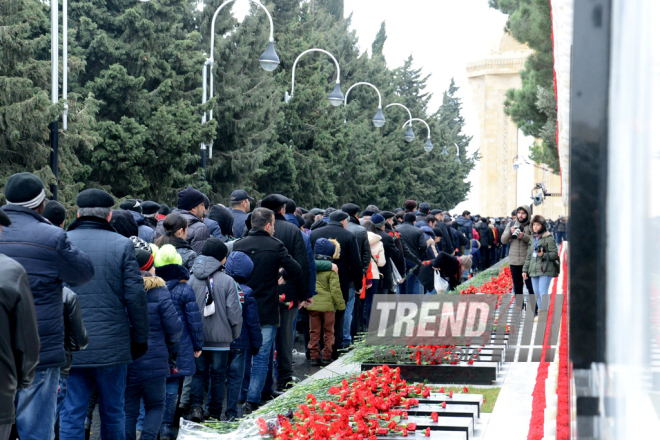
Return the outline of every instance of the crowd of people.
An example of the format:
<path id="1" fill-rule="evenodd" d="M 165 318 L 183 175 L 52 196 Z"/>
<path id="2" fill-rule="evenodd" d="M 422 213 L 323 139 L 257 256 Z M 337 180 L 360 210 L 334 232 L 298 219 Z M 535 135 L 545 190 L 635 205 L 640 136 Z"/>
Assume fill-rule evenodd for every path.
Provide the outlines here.
<path id="1" fill-rule="evenodd" d="M 292 354 L 297 328 L 303 335 L 309 361 L 316 367 L 331 362 L 368 326 L 373 295 L 435 293 L 438 272 L 452 290 L 476 269 L 484 269 L 509 254 L 516 293 L 522 293 L 523 277 L 530 292 L 547 290 L 547 277 L 556 276 L 557 247 L 542 216 L 531 217 L 529 207 L 518 207 L 512 218 L 489 219 L 463 212 L 460 216 L 408 199 L 403 207 L 386 212 L 371 204 L 364 209 L 350 203 L 337 208 L 305 209 L 283 195 L 271 194 L 256 202 L 244 189 L 233 191 L 228 206 L 211 202 L 208 197 L 190 186 L 178 193 L 176 209 L 154 201 L 124 200 L 115 211 L 116 199 L 101 189 L 86 189 L 76 197 L 77 217 L 65 230 L 66 210 L 59 202 L 47 200 L 43 182 L 30 172 L 11 175 L 5 186 L 6 205 L 0 210 L 0 315 L 0 438 L 80 440 L 88 436 L 95 407 L 98 403 L 102 439 L 135 439 L 138 430 L 143 440 L 174 438 L 173 426 L 181 414 L 197 422 L 208 418 L 232 420 L 256 410 L 263 402 L 278 396 L 295 384 Z"/>

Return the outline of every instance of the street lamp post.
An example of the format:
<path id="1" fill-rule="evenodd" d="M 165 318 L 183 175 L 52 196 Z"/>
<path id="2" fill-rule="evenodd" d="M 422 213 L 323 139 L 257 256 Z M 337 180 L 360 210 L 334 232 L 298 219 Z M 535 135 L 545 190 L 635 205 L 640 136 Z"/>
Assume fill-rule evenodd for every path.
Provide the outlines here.
<path id="1" fill-rule="evenodd" d="M 431 131 L 429 126 L 427 122 L 422 119 L 418 118 L 411 118 L 410 120 L 405 123 L 404 122 L 403 128 L 405 128 L 409 123 L 411 127 L 413 121 L 418 121 L 424 123 L 426 126 L 428 134 L 427 141 L 424 147 L 424 149 L 427 153 L 431 151 L 434 147 L 432 143 L 431 142 Z"/>
<path id="2" fill-rule="evenodd" d="M 309 49 L 301 53 L 296 59 L 293 65 L 292 74 L 292 83 L 291 94 L 285 91 L 285 103 L 287 103 L 294 97 L 295 81 L 295 76 L 296 66 L 301 57 L 306 54 L 312 52 L 321 52 L 330 56 L 336 65 L 337 73 L 336 84 L 333 90 L 329 96 L 330 103 L 335 107 L 340 105 L 344 100 L 344 96 L 341 91 L 340 84 L 340 69 L 339 64 L 334 56 L 326 50 L 315 48 Z"/>
<path id="3" fill-rule="evenodd" d="M 226 6 L 234 2 L 236 0 L 228 0 L 221 4 L 216 10 L 212 18 L 211 35 L 211 46 L 210 54 L 203 66 L 203 72 L 202 76 L 203 84 L 203 89 L 202 104 L 207 103 L 207 85 L 208 83 L 209 99 L 213 99 L 213 75 L 215 28 L 215 22 L 220 11 Z M 270 27 L 270 33 L 269 42 L 265 51 L 261 56 L 259 61 L 263 69 L 267 71 L 272 71 L 276 69 L 280 62 L 280 60 L 274 49 L 274 30 L 272 16 L 264 5 L 259 0 L 248 0 L 265 11 L 269 19 Z M 206 145 L 203 141 L 201 144 L 202 156 L 201 163 L 204 174 L 203 178 L 206 179 Z M 209 158 L 212 158 L 213 139 L 209 145 Z M 207 122 L 206 110 L 202 117 L 202 124 Z M 213 110 L 209 109 L 209 121 L 213 119 Z"/>
<path id="4" fill-rule="evenodd" d="M 59 4 L 57 0 L 51 0 L 51 99 L 53 104 L 58 103 L 58 83 L 59 79 L 58 72 L 58 33 L 59 25 L 58 8 Z M 54 200 L 57 200 L 58 184 L 58 118 L 50 124 L 51 169 L 55 178 L 55 183 L 51 185 L 51 190 Z M 63 13 L 66 15 L 66 11 Z"/>
<path id="5" fill-rule="evenodd" d="M 376 90 L 378 94 L 379 100 L 378 110 L 372 121 L 376 127 L 382 127 L 386 121 L 383 114 L 382 109 L 382 99 L 381 94 L 377 87 L 370 83 L 366 82 L 358 82 L 350 87 L 347 92 L 344 99 L 344 106 L 346 106 L 348 97 L 351 90 L 355 87 L 361 85 L 366 85 L 371 87 Z"/>
<path id="6" fill-rule="evenodd" d="M 409 143 L 413 141 L 415 138 L 411 123 L 410 125 L 404 136 L 404 140 Z M 386 109 L 392 106 L 398 106 L 402 107 L 407 111 L 409 115 L 409 119 L 413 119 L 410 110 L 405 105 L 398 103 L 394 103 L 390 104 L 385 107 Z"/>
<path id="7" fill-rule="evenodd" d="M 460 155 L 460 151 L 459 147 L 455 142 L 454 146 L 455 145 L 457 149 L 457 157 L 455 161 L 456 162 L 459 164 L 461 164 Z"/>

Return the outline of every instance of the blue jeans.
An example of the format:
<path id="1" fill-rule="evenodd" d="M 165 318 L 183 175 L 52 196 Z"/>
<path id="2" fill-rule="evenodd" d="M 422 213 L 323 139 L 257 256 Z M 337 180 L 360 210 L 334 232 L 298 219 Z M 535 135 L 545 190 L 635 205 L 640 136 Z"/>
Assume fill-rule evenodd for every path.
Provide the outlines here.
<path id="1" fill-rule="evenodd" d="M 227 401 L 226 416 L 227 420 L 238 417 L 238 410 L 237 406 L 244 376 L 246 349 L 231 349 L 229 353 L 229 366 L 227 374 Z"/>
<path id="2" fill-rule="evenodd" d="M 15 398 L 16 414 L 16 426 L 20 440 L 48 440 L 54 438 L 54 428 L 56 420 L 58 390 L 60 367 L 37 369 L 33 382 L 29 387 L 18 391 Z"/>
<path id="3" fill-rule="evenodd" d="M 252 366 L 250 382 L 247 395 L 247 401 L 255 404 L 259 404 L 261 400 L 261 395 L 265 384 L 268 371 L 269 357 L 272 359 L 271 350 L 276 339 L 277 329 L 275 325 L 266 325 L 261 327 L 263 344 L 257 355 L 253 357 L 253 366 Z"/>
<path id="4" fill-rule="evenodd" d="M 419 280 L 414 273 L 411 273 L 405 281 L 405 288 L 406 294 L 417 294 L 421 293 L 420 284 Z M 406 260 L 406 274 L 415 266 Z M 405 273 L 400 275 L 405 276 Z"/>
<path id="5" fill-rule="evenodd" d="M 353 312 L 355 301 L 355 295 L 356 293 L 355 288 L 349 288 L 349 298 L 346 303 L 346 307 L 344 316 L 343 329 L 343 333 L 342 346 L 350 346 L 352 341 L 351 334 L 351 324 L 353 316 Z"/>
<path id="6" fill-rule="evenodd" d="M 63 377 L 60 377 L 59 382 L 57 398 L 56 409 L 56 414 L 58 417 L 64 404 L 64 401 L 66 397 L 67 389 L 67 378 Z"/>
<path id="7" fill-rule="evenodd" d="M 84 438 L 85 420 L 93 386 L 96 385 L 99 396 L 99 410 L 101 422 L 101 440 L 125 440 L 125 415 L 124 411 L 127 370 L 127 365 L 117 365 L 117 366 L 97 368 L 72 368 L 67 383 L 67 394 L 61 414 L 60 429 L 60 440 L 79 440 Z"/>
<path id="8" fill-rule="evenodd" d="M 209 376 L 211 380 L 211 388 L 209 391 L 209 412 L 212 417 L 219 418 L 222 414 L 222 406 L 225 395 L 225 390 L 226 374 L 229 355 L 229 351 L 204 350 L 200 356 L 195 359 L 197 370 L 192 379 L 190 398 L 190 407 L 193 408 L 197 407 L 204 408 L 204 393 L 209 384 Z"/>
<path id="9" fill-rule="evenodd" d="M 140 402 L 144 401 L 145 412 L 141 437 L 142 440 L 156 440 L 162 423 L 165 398 L 165 386 L 166 378 L 163 378 L 141 383 L 128 385 L 125 391 L 125 410 L 126 424 L 125 431 L 127 440 L 135 440 L 137 419 L 140 412 Z"/>
<path id="10" fill-rule="evenodd" d="M 534 292 L 537 296 L 537 306 L 541 311 L 542 296 L 548 294 L 549 287 L 551 282 L 554 277 L 546 275 L 545 276 L 531 277 L 532 284 Z"/>

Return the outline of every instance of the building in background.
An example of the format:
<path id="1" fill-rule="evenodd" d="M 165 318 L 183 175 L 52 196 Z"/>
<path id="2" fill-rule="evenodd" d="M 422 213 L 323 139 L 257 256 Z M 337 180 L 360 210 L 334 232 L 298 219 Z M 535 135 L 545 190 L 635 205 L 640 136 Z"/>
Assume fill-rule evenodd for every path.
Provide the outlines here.
<path id="1" fill-rule="evenodd" d="M 477 165 L 479 180 L 476 190 L 479 194 L 479 211 L 482 215 L 499 216 L 508 214 L 518 205 L 532 203 L 531 196 L 532 190 L 537 183 L 544 183 L 547 191 L 552 194 L 561 194 L 561 177 L 549 171 L 545 171 L 548 167 L 535 164 L 530 160 L 528 165 L 520 158 L 529 156 L 529 147 L 536 140 L 522 135 L 514 121 L 503 112 L 507 89 L 522 87 L 520 73 L 532 50 L 516 41 L 505 32 L 494 45 L 489 56 L 481 60 L 469 63 L 467 67 L 467 75 L 473 91 L 473 102 L 480 119 L 480 144 L 479 151 L 481 158 Z M 534 207 L 534 212 L 555 219 L 566 211 L 559 196 L 545 198 L 544 204 Z M 520 163 L 519 169 L 513 169 L 516 162 Z"/>

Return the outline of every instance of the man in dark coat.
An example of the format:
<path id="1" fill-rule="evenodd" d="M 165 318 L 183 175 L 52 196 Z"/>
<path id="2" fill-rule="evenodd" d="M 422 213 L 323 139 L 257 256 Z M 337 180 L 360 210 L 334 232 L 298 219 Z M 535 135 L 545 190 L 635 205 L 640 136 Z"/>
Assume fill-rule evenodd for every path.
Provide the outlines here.
<path id="1" fill-rule="evenodd" d="M 188 232 L 186 240 L 199 256 L 204 243 L 210 236 L 210 231 L 203 221 L 205 212 L 204 195 L 190 186 L 178 193 L 177 209 L 171 212 L 177 212 L 183 215 L 188 221 Z M 158 224 L 157 228 L 153 236 L 154 241 L 165 233 L 162 219 Z"/>
<path id="2" fill-rule="evenodd" d="M 15 420 L 15 396 L 17 391 L 28 388 L 32 383 L 39 358 L 39 339 L 37 317 L 26 271 L 20 264 L 0 253 L 0 365 L 4 366 L 0 370 L 0 440 L 7 440 Z M 3 229 L 11 225 L 11 219 L 0 209 L 0 238 Z"/>
<path id="3" fill-rule="evenodd" d="M 357 215 L 360 209 L 357 205 L 350 203 L 342 206 L 341 209 L 349 215 L 348 221 L 346 229 L 356 237 L 357 243 L 362 265 L 363 274 L 365 276 L 371 261 L 371 252 L 366 229 L 360 225 L 359 219 Z M 361 298 L 355 295 L 355 287 L 361 288 L 361 286 L 354 286 L 352 283 L 349 289 L 349 299 L 346 305 L 343 333 L 343 338 L 342 345 L 346 347 L 350 346 L 352 342 L 352 337 L 356 335 L 359 329 L 356 324 L 362 322 L 362 312 L 363 306 Z"/>
<path id="4" fill-rule="evenodd" d="M 293 360 L 292 356 L 293 346 L 294 323 L 297 313 L 299 304 L 307 305 L 307 301 L 313 301 L 309 296 L 309 286 L 310 266 L 306 248 L 300 229 L 288 221 L 285 216 L 285 209 L 288 199 L 280 194 L 272 194 L 262 200 L 261 206 L 275 212 L 275 228 L 273 236 L 283 242 L 288 252 L 299 265 L 301 269 L 301 275 L 295 280 L 279 286 L 278 295 L 285 294 L 285 302 L 293 301 L 293 308 L 288 308 L 283 305 L 279 306 L 280 320 L 280 327 L 278 328 L 276 345 L 278 354 L 278 390 L 282 391 L 292 385 L 293 369 Z"/>
<path id="5" fill-rule="evenodd" d="M 132 199 L 128 199 L 120 204 L 120 209 L 129 211 L 132 215 L 138 225 L 139 237 L 148 243 L 151 243 L 153 240 L 154 230 L 146 224 L 146 220 L 142 213 L 143 209 L 141 204 L 138 200 Z"/>
<path id="6" fill-rule="evenodd" d="M 440 244 L 440 250 L 452 255 L 455 253 L 458 244 L 454 242 L 449 226 L 444 223 L 445 212 L 438 210 L 433 210 L 429 213 L 434 216 L 437 222 L 436 226 L 442 231 L 442 238 Z"/>
<path id="7" fill-rule="evenodd" d="M 318 238 L 336 239 L 340 246 L 340 256 L 338 260 L 333 260 L 338 267 L 338 273 L 343 297 L 346 302 L 349 297 L 349 290 L 351 282 L 356 286 L 361 286 L 356 291 L 356 295 L 360 295 L 361 291 L 362 279 L 363 274 L 361 261 L 356 237 L 345 228 L 348 223 L 348 214 L 343 211 L 335 211 L 330 214 L 328 225 L 314 230 L 310 236 L 313 248 Z M 342 334 L 343 330 L 344 311 L 337 310 L 335 314 L 335 335 Z M 341 338 L 335 338 L 335 344 L 333 348 L 333 359 L 338 359 L 338 350 L 341 346 Z"/>
<path id="8" fill-rule="evenodd" d="M 491 266 L 491 259 L 490 257 L 491 249 L 494 245 L 494 235 L 488 224 L 488 220 L 485 218 L 479 220 L 477 224 L 476 229 L 480 236 L 479 240 L 481 245 L 480 250 L 481 257 L 482 261 L 482 270 L 484 270 Z"/>
<path id="9" fill-rule="evenodd" d="M 232 192 L 230 199 L 231 212 L 234 218 L 233 231 L 233 236 L 236 238 L 242 238 L 246 232 L 246 222 L 251 205 L 254 201 L 254 198 L 250 197 L 245 190 L 238 189 Z"/>
<path id="10" fill-rule="evenodd" d="M 52 437 L 55 422 L 57 391 L 61 366 L 66 362 L 64 346 L 64 320 L 62 296 L 62 283 L 66 282 L 71 286 L 79 286 L 89 282 L 94 275 L 94 268 L 89 256 L 77 248 L 62 229 L 53 225 L 41 215 L 45 208 L 45 191 L 43 182 L 32 173 L 19 173 L 10 177 L 5 186 L 5 196 L 8 203 L 2 209 L 11 220 L 11 225 L 4 228 L 0 242 L 0 252 L 20 263 L 27 272 L 36 310 L 41 344 L 36 375 L 32 386 L 17 392 L 16 405 L 17 412 L 16 423 L 20 439 L 43 439 Z"/>
<path id="11" fill-rule="evenodd" d="M 381 238 L 385 253 L 386 264 L 381 268 L 382 274 L 378 289 L 378 294 L 385 294 L 394 293 L 396 286 L 393 282 L 392 273 L 393 269 L 392 266 L 393 262 L 399 260 L 400 256 L 400 252 L 396 245 L 393 237 L 386 230 L 386 220 L 384 216 L 379 213 L 372 216 L 371 219 L 375 226 L 378 230 L 378 234 Z"/>
<path id="12" fill-rule="evenodd" d="M 471 213 L 469 211 L 465 210 L 456 220 L 459 226 L 459 229 L 467 238 L 469 242 L 472 239 L 473 235 L 472 231 L 473 227 L 472 221 L 470 217 Z"/>
<path id="13" fill-rule="evenodd" d="M 86 350 L 73 353 L 73 362 L 67 384 L 67 394 L 61 414 L 60 440 L 78 440 L 85 437 L 84 422 L 92 389 L 95 384 L 99 395 L 101 427 L 104 438 L 124 438 L 125 432 L 124 399 L 128 364 L 145 354 L 148 348 L 149 324 L 147 297 L 132 241 L 116 233 L 109 223 L 111 216 L 110 207 L 115 203 L 111 195 L 99 189 L 86 189 L 77 196 L 78 218 L 67 228 L 71 242 L 90 255 L 95 271 L 93 280 L 85 286 L 71 288 L 78 296 L 83 318 L 89 334 L 90 342 Z"/>
<path id="14" fill-rule="evenodd" d="M 300 265 L 289 253 L 283 243 L 272 236 L 275 228 L 275 219 L 272 211 L 265 208 L 257 208 L 251 213 L 251 229 L 246 237 L 234 242 L 233 251 L 239 251 L 245 253 L 253 262 L 254 268 L 246 283 L 252 290 L 258 306 L 263 343 L 257 355 L 253 357 L 253 363 L 247 400 L 243 407 L 243 413 L 248 414 L 255 410 L 259 405 L 268 370 L 269 360 L 276 338 L 277 328 L 280 324 L 278 289 L 278 280 L 294 283 L 296 279 L 301 276 L 302 271 Z"/>
<path id="15" fill-rule="evenodd" d="M 396 230 L 400 235 L 404 244 L 409 248 L 411 252 L 417 255 L 419 259 L 423 261 L 427 259 L 427 249 L 430 244 L 424 239 L 424 233 L 421 229 L 414 226 L 416 219 L 415 213 L 407 213 L 404 217 L 404 223 L 398 226 Z M 420 285 L 415 273 L 410 273 L 405 281 L 405 293 L 412 294 L 420 293 Z M 406 273 L 410 272 L 416 265 L 411 261 L 406 258 Z M 400 275 L 405 277 L 405 273 Z M 418 267 L 415 272 L 419 269 Z"/>

